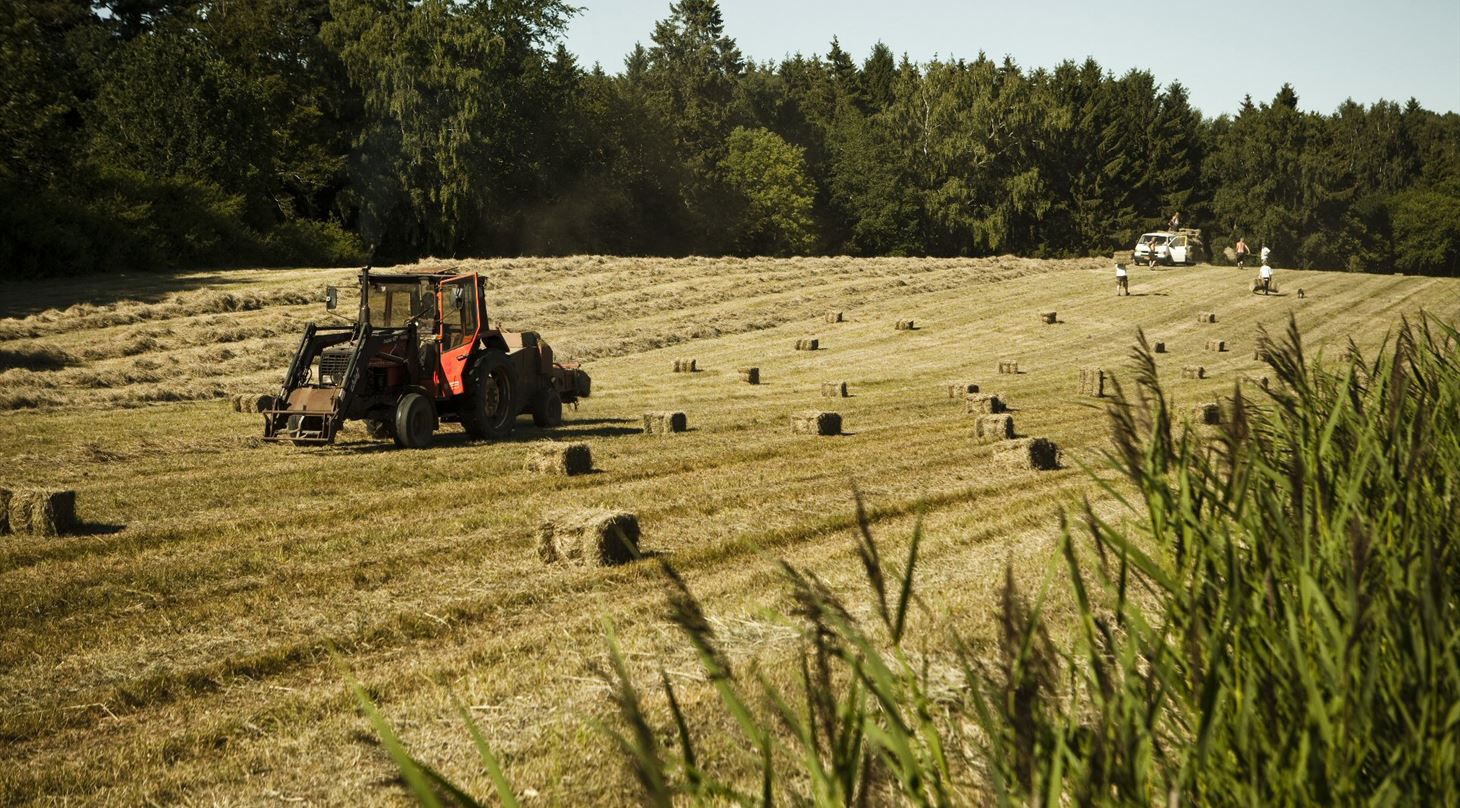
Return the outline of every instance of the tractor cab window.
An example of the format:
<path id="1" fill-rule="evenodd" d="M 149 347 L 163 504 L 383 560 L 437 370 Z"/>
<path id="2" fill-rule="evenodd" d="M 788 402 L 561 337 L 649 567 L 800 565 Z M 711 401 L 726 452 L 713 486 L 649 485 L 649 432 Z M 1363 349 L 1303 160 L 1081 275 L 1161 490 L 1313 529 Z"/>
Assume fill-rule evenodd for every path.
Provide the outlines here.
<path id="1" fill-rule="evenodd" d="M 449 349 L 461 346 L 475 335 L 478 329 L 477 314 L 476 285 L 469 279 L 465 279 L 441 284 L 441 331 L 443 348 Z"/>
<path id="2" fill-rule="evenodd" d="M 435 297 L 428 283 L 416 281 L 406 283 L 396 282 L 390 283 L 374 282 L 369 285 L 368 310 L 370 323 L 377 327 L 404 327 L 414 318 L 428 334 L 434 327 Z"/>

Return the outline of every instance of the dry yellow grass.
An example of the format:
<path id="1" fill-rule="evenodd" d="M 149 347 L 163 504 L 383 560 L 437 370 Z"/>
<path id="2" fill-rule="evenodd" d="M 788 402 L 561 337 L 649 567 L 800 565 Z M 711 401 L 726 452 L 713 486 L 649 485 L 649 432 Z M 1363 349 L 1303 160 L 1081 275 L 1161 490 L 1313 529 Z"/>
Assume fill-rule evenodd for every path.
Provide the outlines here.
<path id="1" fill-rule="evenodd" d="M 718 710 L 695 710 L 715 697 L 663 616 L 663 586 L 650 562 L 594 570 L 541 564 L 533 537 L 542 515 L 567 508 L 605 508 L 638 514 L 644 550 L 673 562 L 702 597 L 725 648 L 780 680 L 795 636 L 764 613 L 785 604 L 776 558 L 811 568 L 842 591 L 858 588 L 850 486 L 861 487 L 887 553 L 896 558 L 918 512 L 925 515 L 920 590 L 933 615 L 916 614 L 914 628 L 951 621 L 978 643 L 992 636 L 990 608 L 1006 562 L 1027 587 L 1041 582 L 1054 548 L 1056 512 L 1093 489 L 1077 467 L 1105 445 L 1100 405 L 1071 384 L 1080 365 L 1100 365 L 1120 380 L 1137 325 L 1166 343 L 1161 369 L 1182 405 L 1221 399 L 1240 376 L 1261 373 L 1251 354 L 1258 323 L 1278 328 L 1292 311 L 1310 339 L 1339 352 L 1350 336 L 1370 348 L 1401 315 L 1422 308 L 1460 320 L 1460 280 L 1290 272 L 1306 298 L 1250 296 L 1242 272 L 1204 267 L 1132 275 L 1132 297 L 1110 298 L 1108 261 L 834 259 L 662 261 L 585 257 L 456 263 L 488 274 L 492 319 L 541 331 L 561 355 L 587 359 L 595 394 L 557 430 L 536 430 L 524 419 L 512 442 L 470 444 L 450 425 L 430 452 L 399 452 L 352 429 L 334 449 L 304 449 L 261 443 L 259 415 L 232 412 L 223 395 L 275 387 L 304 321 L 326 317 L 316 298 L 324 285 L 350 286 L 351 270 L 251 271 L 78 283 L 0 285 L 0 352 L 42 344 L 67 357 L 56 369 L 13 368 L 0 375 L 0 486 L 77 489 L 83 536 L 0 537 L 0 803 L 398 804 L 390 768 L 346 693 L 332 646 L 422 757 L 480 793 L 488 788 L 450 698 L 467 703 L 504 760 L 510 780 L 548 804 L 632 804 L 637 793 L 616 752 L 588 725 L 611 711 L 592 666 L 603 659 L 602 621 L 610 618 L 644 682 L 662 666 L 681 689 L 709 754 L 733 767 L 743 747 Z M 1052 472 L 1006 471 L 976 439 L 961 401 L 932 391 L 949 378 L 990 386 L 1000 359 L 1014 354 L 1022 372 L 1000 376 L 995 387 L 1013 403 L 1020 432 L 1055 440 L 1066 468 Z M 825 378 L 857 379 L 855 395 L 838 403 L 849 434 L 815 441 L 786 429 L 790 414 L 817 407 Z M 574 477 L 526 474 L 527 455 L 543 437 L 589 443 L 599 473 Z M 729 371 L 668 375 L 673 358 L 690 348 L 705 368 L 761 367 L 764 383 L 748 386 Z M 692 429 L 671 439 L 640 433 L 644 411 L 689 411 Z M 1207 353 L 1198 307 L 1218 308 L 1231 351 Z M 847 313 L 819 352 L 791 351 L 795 339 L 822 327 L 831 307 Z M 1031 315 L 1055 306 L 1068 324 L 1052 330 Z M 1180 379 L 1182 365 L 1205 361 L 1206 379 Z M 1046 608 L 1058 626 L 1069 605 L 1058 593 Z M 897 318 L 915 318 L 917 331 L 888 329 Z"/>

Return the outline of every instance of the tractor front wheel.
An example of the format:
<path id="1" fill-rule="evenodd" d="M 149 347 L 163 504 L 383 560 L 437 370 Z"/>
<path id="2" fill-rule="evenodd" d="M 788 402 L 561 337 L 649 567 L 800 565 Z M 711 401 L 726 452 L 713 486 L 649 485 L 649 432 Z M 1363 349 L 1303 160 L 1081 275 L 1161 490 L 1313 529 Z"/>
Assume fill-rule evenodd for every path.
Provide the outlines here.
<path id="1" fill-rule="evenodd" d="M 474 362 L 467 375 L 460 416 L 465 431 L 472 439 L 498 439 L 507 437 L 512 431 L 518 410 L 518 384 L 512 363 L 504 353 L 488 352 L 480 355 Z"/>
<path id="2" fill-rule="evenodd" d="M 533 403 L 532 414 L 534 424 L 540 428 L 550 428 L 560 426 L 562 422 L 562 408 L 563 404 L 560 394 L 553 388 L 547 386 L 536 398 Z"/>
<path id="3" fill-rule="evenodd" d="M 435 419 L 431 402 L 423 395 L 412 392 L 403 396 L 397 404 L 394 420 L 394 438 L 397 447 L 414 449 L 427 448 L 431 445 Z"/>

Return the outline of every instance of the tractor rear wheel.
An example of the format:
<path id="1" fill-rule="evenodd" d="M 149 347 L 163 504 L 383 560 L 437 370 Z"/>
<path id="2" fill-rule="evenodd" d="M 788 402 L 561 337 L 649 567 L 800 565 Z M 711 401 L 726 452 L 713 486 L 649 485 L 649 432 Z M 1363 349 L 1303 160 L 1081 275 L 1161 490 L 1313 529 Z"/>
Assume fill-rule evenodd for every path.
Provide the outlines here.
<path id="1" fill-rule="evenodd" d="M 426 448 L 431 445 L 435 419 L 431 403 L 424 395 L 412 392 L 403 396 L 397 403 L 394 420 L 394 437 L 396 445 L 402 448 Z"/>
<path id="2" fill-rule="evenodd" d="M 465 431 L 472 439 L 501 439 L 511 434 L 518 411 L 518 382 L 512 363 L 505 354 L 493 351 L 481 354 L 474 362 L 467 375 L 460 416 Z"/>
<path id="3" fill-rule="evenodd" d="M 560 395 L 554 388 L 548 387 L 538 394 L 533 403 L 532 414 L 534 424 L 540 428 L 548 428 L 560 426 L 562 422 L 562 409 L 563 403 Z"/>

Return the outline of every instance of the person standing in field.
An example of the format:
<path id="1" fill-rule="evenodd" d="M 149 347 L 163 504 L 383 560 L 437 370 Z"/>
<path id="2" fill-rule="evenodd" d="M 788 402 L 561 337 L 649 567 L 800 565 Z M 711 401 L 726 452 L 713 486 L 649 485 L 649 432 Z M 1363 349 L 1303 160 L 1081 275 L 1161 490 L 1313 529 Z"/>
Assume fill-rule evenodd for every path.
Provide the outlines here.
<path id="1" fill-rule="evenodd" d="M 1117 258 L 1115 271 L 1117 288 L 1117 296 L 1120 296 L 1122 292 L 1127 296 L 1130 294 L 1128 286 L 1128 272 L 1125 263 Z"/>
<path id="2" fill-rule="evenodd" d="M 1168 222 L 1168 230 L 1174 231 L 1180 229 L 1180 212 L 1176 211 Z"/>
<path id="3" fill-rule="evenodd" d="M 1249 249 L 1243 238 L 1239 237 L 1235 245 L 1236 261 L 1236 266 L 1240 269 L 1245 268 L 1245 261 L 1249 253 Z"/>
<path id="4" fill-rule="evenodd" d="M 1260 258 L 1263 265 L 1265 266 L 1269 264 L 1270 248 L 1265 243 L 1261 246 L 1260 253 Z"/>
<path id="5" fill-rule="evenodd" d="M 1271 289 L 1273 274 L 1271 267 L 1264 261 L 1259 271 L 1259 279 L 1261 288 L 1264 295 L 1268 295 Z"/>

